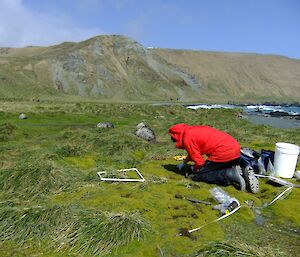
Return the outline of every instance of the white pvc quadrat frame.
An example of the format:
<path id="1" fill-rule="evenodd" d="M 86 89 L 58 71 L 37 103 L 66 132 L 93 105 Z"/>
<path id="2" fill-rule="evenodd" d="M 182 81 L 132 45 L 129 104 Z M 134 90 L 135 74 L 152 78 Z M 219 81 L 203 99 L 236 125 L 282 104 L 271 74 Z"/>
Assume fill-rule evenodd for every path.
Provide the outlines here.
<path id="1" fill-rule="evenodd" d="M 115 170 L 118 172 L 137 171 L 135 172 L 139 175 L 140 179 L 136 179 L 128 178 L 124 179 L 120 178 L 107 178 L 103 176 L 109 172 L 105 171 L 97 172 L 97 173 L 99 176 L 101 181 L 105 181 L 120 182 L 144 182 L 145 180 L 141 173 L 139 172 L 137 168 L 131 168 L 127 169 Z"/>

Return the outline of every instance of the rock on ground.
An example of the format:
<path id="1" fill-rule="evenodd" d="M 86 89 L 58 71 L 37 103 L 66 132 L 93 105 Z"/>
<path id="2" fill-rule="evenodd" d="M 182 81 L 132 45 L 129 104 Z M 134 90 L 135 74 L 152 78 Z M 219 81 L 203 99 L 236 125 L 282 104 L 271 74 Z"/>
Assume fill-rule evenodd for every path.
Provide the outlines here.
<path id="1" fill-rule="evenodd" d="M 156 137 L 153 130 L 147 126 L 147 125 L 143 123 L 139 123 L 136 127 L 135 135 L 141 138 L 150 142 L 155 143 L 156 141 Z"/>

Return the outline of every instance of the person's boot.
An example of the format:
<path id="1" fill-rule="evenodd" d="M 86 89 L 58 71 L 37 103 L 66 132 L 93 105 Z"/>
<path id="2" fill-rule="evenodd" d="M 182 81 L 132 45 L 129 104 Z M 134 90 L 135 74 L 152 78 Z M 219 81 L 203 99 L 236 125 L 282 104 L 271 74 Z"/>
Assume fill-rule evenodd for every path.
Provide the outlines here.
<path id="1" fill-rule="evenodd" d="M 259 191 L 259 182 L 257 178 L 256 178 L 252 167 L 250 166 L 246 166 L 242 171 L 244 179 L 246 183 L 246 185 L 247 191 L 248 191 L 255 194 L 256 193 Z"/>
<path id="2" fill-rule="evenodd" d="M 240 174 L 242 172 L 240 166 L 235 166 L 237 167 L 227 168 L 225 169 L 206 172 L 197 172 L 192 178 L 192 180 L 197 181 L 201 181 L 213 184 L 223 185 L 224 186 L 233 185 L 238 189 L 245 192 L 246 186 L 245 182 L 243 178 Z"/>
<path id="3" fill-rule="evenodd" d="M 241 174 L 242 172 L 241 167 L 239 166 L 235 166 L 231 168 L 228 168 L 225 173 L 226 178 L 228 182 L 228 184 L 234 185 L 236 188 L 242 191 L 245 191 L 246 189 L 246 183 L 244 179 Z"/>

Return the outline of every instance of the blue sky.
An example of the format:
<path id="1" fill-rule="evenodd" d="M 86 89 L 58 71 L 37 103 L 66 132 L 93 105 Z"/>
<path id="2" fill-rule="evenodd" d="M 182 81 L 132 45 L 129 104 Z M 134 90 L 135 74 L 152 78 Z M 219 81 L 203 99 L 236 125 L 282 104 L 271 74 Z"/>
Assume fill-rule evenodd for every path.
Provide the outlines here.
<path id="1" fill-rule="evenodd" d="M 121 34 L 131 37 L 147 47 L 156 47 L 215 51 L 246 52 L 266 54 L 277 54 L 300 59 L 300 0 L 46 0 L 0 0 L 0 46 L 21 47 L 29 45 L 50 45 L 60 43 L 64 41 L 81 41 L 97 35 L 106 34 Z"/>

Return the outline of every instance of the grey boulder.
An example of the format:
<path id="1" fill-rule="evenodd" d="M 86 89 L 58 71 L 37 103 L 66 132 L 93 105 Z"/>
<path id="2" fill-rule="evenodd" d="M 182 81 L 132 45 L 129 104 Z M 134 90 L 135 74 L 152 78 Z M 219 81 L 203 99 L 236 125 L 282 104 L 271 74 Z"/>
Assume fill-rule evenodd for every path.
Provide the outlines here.
<path id="1" fill-rule="evenodd" d="M 150 142 L 155 143 L 156 141 L 156 137 L 153 130 L 147 126 L 147 125 L 143 123 L 139 123 L 136 127 L 135 135 L 141 138 Z"/>
<path id="2" fill-rule="evenodd" d="M 27 116 L 23 113 L 22 112 L 19 116 L 19 119 L 27 119 Z"/>
<path id="3" fill-rule="evenodd" d="M 114 128 L 114 125 L 110 122 L 101 122 L 97 124 L 97 128 Z"/>

